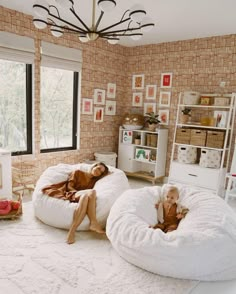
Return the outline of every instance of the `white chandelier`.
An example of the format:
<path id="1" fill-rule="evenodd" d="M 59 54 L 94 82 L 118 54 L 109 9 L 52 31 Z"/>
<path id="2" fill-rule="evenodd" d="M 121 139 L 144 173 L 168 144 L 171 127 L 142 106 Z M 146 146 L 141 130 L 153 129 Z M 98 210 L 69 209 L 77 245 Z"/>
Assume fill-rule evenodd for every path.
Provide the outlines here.
<path id="1" fill-rule="evenodd" d="M 76 12 L 74 8 L 74 0 L 55 0 L 56 5 L 51 5 L 45 0 L 37 0 L 33 6 L 34 17 L 33 22 L 36 28 L 41 29 L 45 29 L 48 25 L 53 36 L 58 37 L 62 36 L 64 32 L 74 33 L 78 34 L 80 42 L 96 41 L 99 38 L 107 39 L 110 44 L 115 44 L 119 42 L 120 38 L 125 37 L 130 37 L 135 40 L 139 40 L 142 36 L 144 32 L 147 32 L 153 28 L 154 24 L 150 18 L 146 16 L 146 12 L 141 5 L 135 5 L 130 9 L 126 10 L 123 14 L 122 18 L 117 22 L 106 27 L 100 29 L 99 26 L 104 14 L 112 10 L 116 5 L 116 1 L 112 0 L 98 0 L 97 4 L 100 10 L 100 14 L 96 21 L 95 19 L 96 5 L 96 1 L 93 0 L 92 15 L 92 25 L 90 28 Z M 75 24 L 61 17 L 60 10 L 62 11 L 69 10 L 79 24 Z M 56 7 L 57 3 L 59 7 Z M 126 27 L 124 28 L 124 23 Z"/>

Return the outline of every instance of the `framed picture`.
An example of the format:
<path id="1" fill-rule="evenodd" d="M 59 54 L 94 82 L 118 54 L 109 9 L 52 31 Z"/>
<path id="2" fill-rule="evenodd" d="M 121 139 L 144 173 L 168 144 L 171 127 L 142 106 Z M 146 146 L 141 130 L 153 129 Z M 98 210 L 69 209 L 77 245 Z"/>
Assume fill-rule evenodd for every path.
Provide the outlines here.
<path id="1" fill-rule="evenodd" d="M 143 103 L 143 93 L 133 93 L 132 102 L 132 106 L 139 107 L 141 107 Z"/>
<path id="2" fill-rule="evenodd" d="M 97 89 L 95 89 L 94 92 L 94 104 L 103 105 L 105 104 L 105 90 Z"/>
<path id="3" fill-rule="evenodd" d="M 170 106 L 170 102 L 171 92 L 168 92 L 160 91 L 160 95 L 159 106 L 163 106 L 168 107 Z"/>
<path id="4" fill-rule="evenodd" d="M 112 83 L 108 83 L 107 88 L 107 98 L 111 98 L 115 99 L 116 97 L 116 84 Z"/>
<path id="5" fill-rule="evenodd" d="M 108 101 L 107 99 L 105 109 L 105 114 L 108 115 L 115 115 L 116 113 L 116 101 Z"/>
<path id="6" fill-rule="evenodd" d="M 147 85 L 146 88 L 146 99 L 155 99 L 156 97 L 157 86 L 155 85 Z"/>
<path id="7" fill-rule="evenodd" d="M 104 112 L 104 108 L 102 107 L 94 107 L 94 122 L 103 122 Z"/>
<path id="8" fill-rule="evenodd" d="M 214 111 L 214 116 L 216 123 L 216 127 L 222 128 L 226 128 L 227 126 L 229 112 L 227 111 Z"/>
<path id="9" fill-rule="evenodd" d="M 137 90 L 144 89 L 144 74 L 140 74 L 142 75 L 133 75 L 132 82 L 132 89 Z"/>
<path id="10" fill-rule="evenodd" d="M 144 114 L 145 116 L 147 112 L 148 113 L 152 112 L 156 113 L 156 103 L 144 103 Z"/>
<path id="11" fill-rule="evenodd" d="M 88 98 L 82 98 L 82 114 L 91 114 L 89 115 L 93 114 L 93 100 Z"/>
<path id="12" fill-rule="evenodd" d="M 164 110 L 159 110 L 158 114 L 159 114 L 158 120 L 159 119 L 161 121 L 160 124 L 165 124 L 165 125 L 169 124 L 169 110 L 163 109 Z"/>
<path id="13" fill-rule="evenodd" d="M 172 86 L 172 73 L 162 73 L 161 76 L 161 88 L 171 88 Z"/>

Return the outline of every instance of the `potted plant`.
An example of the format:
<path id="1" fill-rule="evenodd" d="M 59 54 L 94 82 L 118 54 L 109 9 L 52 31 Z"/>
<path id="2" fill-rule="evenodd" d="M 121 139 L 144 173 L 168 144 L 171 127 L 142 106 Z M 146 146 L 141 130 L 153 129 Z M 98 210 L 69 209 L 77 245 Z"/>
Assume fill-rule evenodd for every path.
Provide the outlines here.
<path id="1" fill-rule="evenodd" d="M 157 126 L 160 122 L 160 120 L 158 118 L 159 115 L 154 113 L 155 112 L 148 112 L 150 113 L 146 113 L 145 117 L 145 121 L 148 125 L 148 128 L 153 131 L 155 130 Z"/>
<path id="2" fill-rule="evenodd" d="M 136 144 L 134 145 L 140 145 L 141 143 L 141 135 L 139 134 L 138 133 L 135 137 L 134 143 Z"/>
<path id="3" fill-rule="evenodd" d="M 181 121 L 182 123 L 186 123 L 188 122 L 191 115 L 191 108 L 186 107 L 185 106 L 183 110 L 182 108 L 182 114 Z"/>

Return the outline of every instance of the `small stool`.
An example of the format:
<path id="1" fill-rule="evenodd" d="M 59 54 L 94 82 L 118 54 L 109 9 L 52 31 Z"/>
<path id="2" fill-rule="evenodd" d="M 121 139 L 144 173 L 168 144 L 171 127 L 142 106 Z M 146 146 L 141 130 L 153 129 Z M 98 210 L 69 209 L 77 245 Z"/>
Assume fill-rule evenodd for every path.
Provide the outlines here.
<path id="1" fill-rule="evenodd" d="M 235 190 L 232 188 L 236 182 L 236 174 L 233 174 L 230 173 L 226 174 L 226 181 L 228 180 L 225 196 L 225 200 L 227 203 L 230 195 L 234 197 L 236 197 L 236 188 Z"/>

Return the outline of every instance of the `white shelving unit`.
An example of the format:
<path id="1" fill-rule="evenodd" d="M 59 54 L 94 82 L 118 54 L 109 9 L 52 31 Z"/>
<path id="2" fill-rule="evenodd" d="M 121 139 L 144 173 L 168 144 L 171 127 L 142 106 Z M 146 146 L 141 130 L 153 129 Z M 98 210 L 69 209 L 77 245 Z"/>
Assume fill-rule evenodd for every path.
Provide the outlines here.
<path id="1" fill-rule="evenodd" d="M 201 97 L 210 97 L 213 99 L 219 97 L 224 97 L 229 99 L 229 104 L 224 106 L 212 105 L 187 105 L 183 103 L 183 92 L 181 92 L 179 96 L 179 101 L 177 109 L 177 116 L 172 149 L 171 160 L 168 182 L 171 183 L 181 183 L 205 189 L 222 196 L 224 195 L 225 187 L 225 178 L 230 166 L 229 160 L 232 141 L 235 113 L 235 109 L 236 93 L 224 95 L 216 94 L 201 94 Z M 210 135 L 211 132 L 219 134 L 219 131 L 223 133 L 222 146 L 217 148 L 208 146 L 206 138 L 205 146 L 202 144 L 180 143 L 177 139 L 177 131 L 181 129 L 184 130 L 202 130 L 206 131 L 206 136 Z M 214 125 L 201 125 L 199 121 L 183 124 L 180 119 L 181 113 L 184 107 L 191 108 L 192 117 L 197 112 L 200 119 L 203 117 L 213 117 L 215 111 L 224 111 L 227 115 L 225 126 L 221 127 Z M 216 150 L 220 152 L 220 161 L 219 168 L 214 168 L 204 167 L 199 165 L 200 156 L 202 148 L 209 150 Z M 196 163 L 193 164 L 178 162 L 178 150 L 179 146 L 189 146 L 196 147 L 198 156 L 197 157 Z"/>
<path id="2" fill-rule="evenodd" d="M 157 133 L 147 130 L 127 130 L 120 126 L 119 133 L 118 161 L 118 168 L 124 171 L 127 175 L 144 179 L 152 182 L 153 184 L 157 181 L 162 181 L 165 175 L 166 159 L 167 146 L 168 136 L 168 129 L 158 129 Z M 135 141 L 138 135 L 140 138 L 140 142 Z"/>

